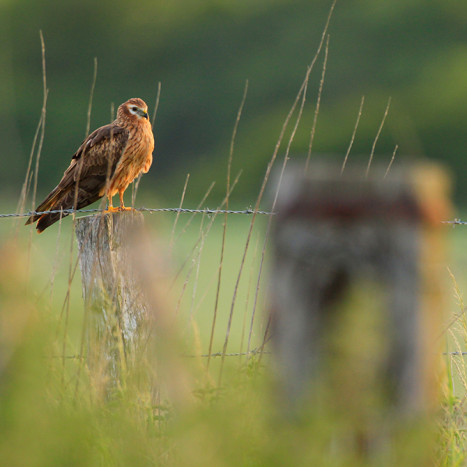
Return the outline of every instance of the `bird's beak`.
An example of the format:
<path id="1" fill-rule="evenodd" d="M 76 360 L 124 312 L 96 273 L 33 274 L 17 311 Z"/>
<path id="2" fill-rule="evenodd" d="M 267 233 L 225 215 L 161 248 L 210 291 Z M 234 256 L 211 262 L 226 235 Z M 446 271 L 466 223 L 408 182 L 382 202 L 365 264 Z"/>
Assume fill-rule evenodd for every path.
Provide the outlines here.
<path id="1" fill-rule="evenodd" d="M 143 112 L 142 117 L 148 119 L 149 119 L 148 113 L 147 112 Z"/>

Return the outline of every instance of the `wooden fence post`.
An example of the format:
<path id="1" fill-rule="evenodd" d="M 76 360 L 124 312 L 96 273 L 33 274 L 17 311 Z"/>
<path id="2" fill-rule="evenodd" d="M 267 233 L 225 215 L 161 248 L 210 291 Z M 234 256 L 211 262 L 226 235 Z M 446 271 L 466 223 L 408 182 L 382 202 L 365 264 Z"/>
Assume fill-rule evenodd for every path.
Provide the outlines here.
<path id="1" fill-rule="evenodd" d="M 132 211 L 112 214 L 82 217 L 76 221 L 76 233 L 79 249 L 79 256 L 87 322 L 87 328 L 88 360 L 91 366 L 107 367 L 103 370 L 114 383 L 130 358 L 134 356 L 141 341 L 142 325 L 147 317 L 147 309 L 139 279 L 140 275 L 134 270 L 135 262 L 135 255 L 142 253 L 139 247 L 144 227 L 144 219 L 141 213 Z"/>
<path id="2" fill-rule="evenodd" d="M 356 417 L 372 419 L 375 415 L 368 407 L 379 407 L 378 414 L 399 414 L 410 415 L 433 406 L 438 393 L 436 380 L 441 358 L 440 340 L 443 281 L 439 278 L 443 266 L 442 221 L 449 217 L 448 178 L 439 167 L 430 165 L 407 167 L 393 171 L 385 178 L 385 168 L 374 167 L 369 178 L 364 178 L 365 168 L 347 170 L 341 177 L 339 168 L 331 164 L 315 163 L 306 176 L 302 170 L 290 170 L 283 179 L 274 233 L 274 263 L 271 281 L 272 336 L 278 370 L 289 401 L 294 404 L 306 394 L 333 394 L 333 403 L 354 411 Z"/>

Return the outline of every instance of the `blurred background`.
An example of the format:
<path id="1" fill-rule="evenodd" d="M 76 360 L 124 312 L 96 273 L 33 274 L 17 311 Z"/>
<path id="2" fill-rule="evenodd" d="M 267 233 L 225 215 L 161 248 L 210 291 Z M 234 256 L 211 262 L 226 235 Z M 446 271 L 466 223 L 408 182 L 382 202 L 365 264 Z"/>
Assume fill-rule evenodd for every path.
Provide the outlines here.
<path id="1" fill-rule="evenodd" d="M 42 104 L 41 56 L 39 30 L 43 31 L 46 49 L 48 99 L 46 126 L 39 176 L 38 197 L 42 197 L 56 184 L 85 135 L 88 105 L 95 57 L 99 63 L 91 117 L 91 130 L 110 121 L 112 109 L 130 97 L 142 97 L 153 110 L 159 81 L 163 87 L 155 130 L 156 138 L 155 163 L 149 175 L 143 178 L 141 190 L 163 204 L 178 200 L 187 173 L 192 174 L 186 200 L 198 200 L 212 181 L 217 181 L 213 194 L 218 200 L 225 191 L 225 173 L 232 129 L 247 78 L 249 89 L 237 139 L 232 173 L 244 170 L 234 196 L 241 205 L 254 201 L 282 124 L 316 50 L 330 6 L 331 0 L 265 0 L 245 1 L 215 0 L 191 1 L 141 0 L 137 2 L 83 0 L 79 2 L 43 0 L 0 0 L 0 94 L 3 104 L 0 109 L 1 162 L 0 184 L 3 200 L 18 198 Z M 375 161 L 389 161 L 396 144 L 400 145 L 395 164 L 407 159 L 425 157 L 441 160 L 453 169 L 457 176 L 456 197 L 460 204 L 467 202 L 467 171 L 463 171 L 467 90 L 467 3 L 451 0 L 350 0 L 338 2 L 330 27 L 329 55 L 313 152 L 343 158 L 349 143 L 362 96 L 366 99 L 350 159 L 367 158 L 390 96 L 393 102 L 376 149 Z M 322 54 L 313 72 L 304 113 L 291 153 L 293 158 L 303 157 L 307 152 L 322 65 Z"/>
<path id="2" fill-rule="evenodd" d="M 84 338 L 87 327 L 73 223 L 70 218 L 37 237 L 22 219 L 3 219 L 0 223 L 0 454 L 4 465 L 52 466 L 78 465 L 362 465 L 358 442 L 349 442 L 348 433 L 361 422 L 361 413 L 342 409 L 353 394 L 337 384 L 326 387 L 328 405 L 318 404 L 303 412 L 302 423 L 289 423 L 280 417 L 268 353 L 244 352 L 263 348 L 269 327 L 269 277 L 271 264 L 268 216 L 233 216 L 177 215 L 171 213 L 145 215 L 162 274 L 170 284 L 154 279 L 155 289 L 163 288 L 167 315 L 176 314 L 179 323 L 171 352 L 184 358 L 181 366 L 173 365 L 174 388 L 187 390 L 179 402 L 176 391 L 154 402 L 154 392 L 139 375 L 152 373 L 156 365 L 150 358 L 128 372 L 110 402 L 95 390 L 106 374 L 86 372 Z M 95 59 L 98 64 L 90 123 L 90 131 L 111 121 L 118 105 L 132 97 L 144 98 L 153 114 L 159 82 L 161 93 L 155 128 L 156 146 L 153 168 L 142 178 L 136 205 L 157 208 L 178 206 L 186 178 L 190 176 L 183 207 L 195 208 L 213 181 L 217 183 L 202 207 L 216 208 L 224 197 L 231 135 L 247 81 L 248 91 L 235 143 L 231 180 L 243 171 L 228 206 L 233 210 L 253 206 L 285 120 L 318 47 L 333 0 L 170 0 L 109 1 L 0 0 L 0 213 L 16 212 L 42 107 L 43 87 L 40 30 L 45 42 L 48 97 L 44 139 L 39 168 L 37 201 L 56 185 L 86 133 Z M 455 175 L 455 200 L 459 208 L 467 207 L 467 171 L 463 170 L 467 92 L 467 3 L 456 0 L 338 0 L 329 26 L 329 50 L 312 155 L 343 161 L 351 139 L 363 95 L 364 106 L 348 164 L 367 162 L 390 99 L 389 112 L 376 145 L 373 163 L 386 168 L 398 144 L 394 166 L 417 159 L 441 160 Z M 445 307 L 446 325 L 440 336 L 450 333 L 446 346 L 446 372 L 438 444 L 426 438 L 428 424 L 401 433 L 398 441 L 371 465 L 431 465 L 431 445 L 444 465 L 463 465 L 467 456 L 465 421 L 467 319 L 462 292 L 467 288 L 467 252 L 464 227 L 448 230 L 451 259 L 438 261 L 446 275 L 437 283 L 451 297 Z M 322 49 L 309 80 L 307 99 L 291 150 L 291 161 L 307 157 L 325 55 Z M 356 341 L 372 359 L 373 332 L 360 337 L 346 329 L 350 349 Z M 281 165 L 297 111 L 285 134 L 276 163 Z M 214 355 L 226 354 L 225 369 L 219 358 L 205 361 L 212 348 Z M 24 210 L 31 209 L 34 178 Z M 427 206 L 436 195 L 428 181 Z M 364 288 L 363 303 L 373 305 Z M 266 195 L 260 207 L 270 209 Z"/>

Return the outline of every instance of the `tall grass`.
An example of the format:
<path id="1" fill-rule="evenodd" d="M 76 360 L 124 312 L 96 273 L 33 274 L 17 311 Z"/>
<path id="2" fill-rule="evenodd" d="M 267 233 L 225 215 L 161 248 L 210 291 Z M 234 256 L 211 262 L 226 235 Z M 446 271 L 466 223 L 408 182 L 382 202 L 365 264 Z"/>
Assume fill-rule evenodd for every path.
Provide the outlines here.
<path id="1" fill-rule="evenodd" d="M 39 238 L 21 230 L 0 248 L 0 456 L 4 465 L 299 465 L 421 465 L 436 462 L 442 465 L 459 465 L 465 461 L 464 407 L 467 396 L 467 373 L 462 355 L 447 355 L 441 416 L 435 421 L 423 419 L 402 425 L 390 441 L 364 457 L 351 419 L 347 414 L 340 387 L 322 387 L 318 397 L 303 406 L 302 414 L 288 417 L 275 382 L 273 363 L 265 346 L 268 336 L 267 271 L 269 238 L 272 220 L 257 217 L 190 217 L 185 221 L 163 214 L 145 219 L 152 232 L 154 257 L 151 296 L 155 341 L 122 372 L 110 396 L 105 390 L 106 368 L 92 367 L 86 359 L 84 335 L 88 322 L 84 311 L 73 225 L 59 222 L 56 238 L 49 230 Z M 283 142 L 287 141 L 279 174 L 280 180 L 290 157 L 291 147 L 305 107 L 310 75 L 319 56 L 324 56 L 306 161 L 309 165 L 323 88 L 328 52 L 328 27 L 334 8 L 334 1 L 324 28 L 321 41 L 283 124 L 256 199 L 255 210 L 260 207 Z M 35 156 L 35 194 L 44 127 L 47 92 L 45 74 L 45 47 L 41 36 L 44 84 L 43 108 L 34 140 L 19 206 L 24 207 L 32 178 L 31 171 Z M 460 309 L 448 326 L 448 351 L 462 352 L 467 342 L 465 311 L 460 288 L 454 285 Z M 227 165 L 226 195 L 217 207 L 229 207 L 240 174 L 231 182 L 234 144 L 246 97 L 246 86 L 234 124 Z M 362 98 L 350 144 L 341 168 L 345 169 L 365 102 Z M 389 107 L 389 101 L 371 150 L 367 173 L 371 165 Z M 188 174 L 181 195 L 180 208 L 189 192 Z M 199 206 L 208 201 L 213 186 L 211 182 Z M 272 195 L 274 209 L 280 187 L 280 181 Z M 88 133 L 93 92 L 91 94 L 86 133 Z M 437 442 L 426 449 L 436 433 Z M 155 104 L 158 108 L 160 83 Z M 395 149 L 388 170 L 395 159 Z"/>

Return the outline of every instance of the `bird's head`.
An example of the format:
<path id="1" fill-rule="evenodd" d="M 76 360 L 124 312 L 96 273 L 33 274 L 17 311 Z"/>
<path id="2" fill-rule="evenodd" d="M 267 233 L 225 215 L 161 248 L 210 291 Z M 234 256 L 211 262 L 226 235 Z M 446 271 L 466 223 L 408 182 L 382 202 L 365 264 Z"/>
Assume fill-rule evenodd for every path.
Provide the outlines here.
<path id="1" fill-rule="evenodd" d="M 148 114 L 148 108 L 146 103 L 142 99 L 136 98 L 132 98 L 127 101 L 119 106 L 117 114 L 117 119 L 124 120 L 129 120 L 137 121 L 141 119 L 149 119 Z"/>

